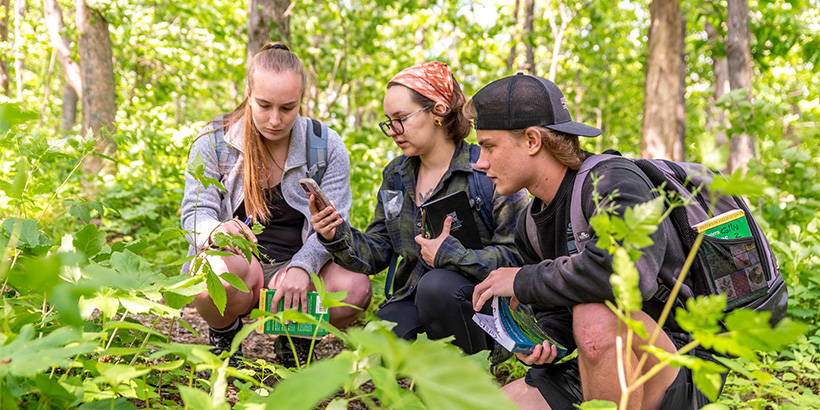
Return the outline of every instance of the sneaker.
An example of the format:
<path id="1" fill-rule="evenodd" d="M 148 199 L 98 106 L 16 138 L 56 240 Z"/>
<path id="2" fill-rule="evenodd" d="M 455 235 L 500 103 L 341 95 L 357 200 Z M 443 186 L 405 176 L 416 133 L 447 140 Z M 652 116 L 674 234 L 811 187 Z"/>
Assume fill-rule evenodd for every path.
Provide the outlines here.
<path id="1" fill-rule="evenodd" d="M 209 326 L 209 344 L 214 347 L 211 350 L 212 353 L 218 356 L 223 352 L 230 351 L 232 342 L 237 333 L 242 329 L 243 325 L 241 320 L 237 318 L 236 321 L 225 329 L 215 329 Z M 244 357 L 241 344 L 240 343 L 239 350 L 229 357 L 229 366 L 236 368 L 239 367 L 240 358 Z"/>
<path id="2" fill-rule="evenodd" d="M 286 335 L 279 335 L 274 342 L 274 352 L 278 361 L 284 366 L 290 368 L 296 368 L 297 366 L 292 347 Z M 291 337 L 300 365 L 304 366 L 307 362 L 312 340 L 304 338 Z"/>

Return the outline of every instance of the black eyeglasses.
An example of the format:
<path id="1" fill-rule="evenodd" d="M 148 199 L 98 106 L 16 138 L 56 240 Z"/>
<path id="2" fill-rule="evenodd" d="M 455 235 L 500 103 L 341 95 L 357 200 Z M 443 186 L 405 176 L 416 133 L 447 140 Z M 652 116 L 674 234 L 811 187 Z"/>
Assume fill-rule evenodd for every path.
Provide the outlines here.
<path id="1" fill-rule="evenodd" d="M 386 136 L 390 136 L 388 131 L 392 130 L 397 135 L 402 135 L 404 132 L 403 120 L 404 121 L 416 114 L 429 109 L 432 107 L 425 107 L 418 110 L 403 117 L 396 119 L 389 119 L 378 124 L 381 130 Z"/>

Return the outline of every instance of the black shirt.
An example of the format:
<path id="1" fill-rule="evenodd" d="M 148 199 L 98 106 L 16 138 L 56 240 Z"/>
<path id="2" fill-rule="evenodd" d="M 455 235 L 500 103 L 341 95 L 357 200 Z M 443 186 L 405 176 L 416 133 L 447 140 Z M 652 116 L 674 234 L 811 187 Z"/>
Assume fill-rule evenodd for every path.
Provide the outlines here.
<path id="1" fill-rule="evenodd" d="M 281 189 L 281 183 L 272 188 L 262 190 L 271 216 L 270 220 L 264 224 L 264 228 L 261 234 L 257 236 L 260 252 L 271 261 L 261 260 L 262 264 L 291 259 L 295 253 L 299 251 L 303 244 L 301 235 L 305 219 L 304 215 L 294 209 L 284 200 Z M 245 220 L 247 216 L 243 202 L 236 211 L 238 220 Z"/>

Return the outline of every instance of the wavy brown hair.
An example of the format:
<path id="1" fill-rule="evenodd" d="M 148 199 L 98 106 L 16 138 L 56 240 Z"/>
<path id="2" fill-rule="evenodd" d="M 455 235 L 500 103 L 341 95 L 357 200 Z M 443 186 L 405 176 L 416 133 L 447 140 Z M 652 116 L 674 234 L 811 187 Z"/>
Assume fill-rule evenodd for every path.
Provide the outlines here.
<path id="1" fill-rule="evenodd" d="M 573 135 L 539 126 L 533 126 L 540 132 L 543 146 L 547 148 L 552 155 L 563 165 L 575 170 L 579 169 L 585 157 L 584 153 L 580 148 L 580 141 L 578 136 Z M 465 118 L 471 121 L 475 120 L 479 116 L 472 98 L 463 105 L 463 111 Z M 517 138 L 524 138 L 527 129 L 519 129 L 517 130 L 505 130 Z"/>

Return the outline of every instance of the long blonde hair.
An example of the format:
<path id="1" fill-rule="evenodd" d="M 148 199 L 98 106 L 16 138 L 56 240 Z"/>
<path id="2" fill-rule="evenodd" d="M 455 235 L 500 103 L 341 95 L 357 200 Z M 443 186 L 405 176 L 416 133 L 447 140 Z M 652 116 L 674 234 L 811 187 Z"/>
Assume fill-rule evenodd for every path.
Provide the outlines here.
<path id="1" fill-rule="evenodd" d="M 299 57 L 292 53 L 286 45 L 280 42 L 269 42 L 262 46 L 260 50 L 253 58 L 247 73 L 245 100 L 227 117 L 224 126 L 229 126 L 244 117 L 244 140 L 243 144 L 244 156 L 244 202 L 246 214 L 263 223 L 268 222 L 271 216 L 261 185 L 261 179 L 269 173 L 266 158 L 266 151 L 263 145 L 263 138 L 253 121 L 252 109 L 249 100 L 253 89 L 254 75 L 257 70 L 275 73 L 290 72 L 299 74 L 301 80 L 300 105 L 304 94 L 306 83 L 306 75 L 304 67 Z"/>

